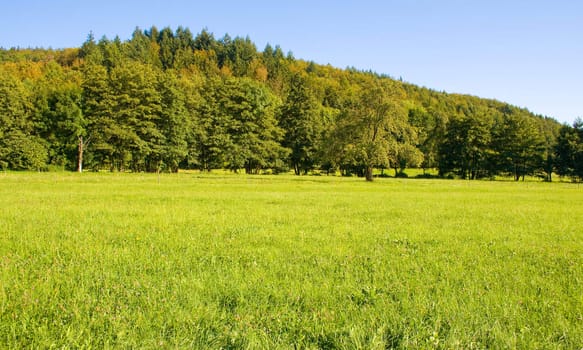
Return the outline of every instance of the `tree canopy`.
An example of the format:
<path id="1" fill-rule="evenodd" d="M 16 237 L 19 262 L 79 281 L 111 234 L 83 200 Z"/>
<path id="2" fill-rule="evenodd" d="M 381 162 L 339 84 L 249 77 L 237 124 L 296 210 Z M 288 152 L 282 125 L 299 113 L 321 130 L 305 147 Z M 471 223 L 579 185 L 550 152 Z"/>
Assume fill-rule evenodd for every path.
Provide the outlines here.
<path id="1" fill-rule="evenodd" d="M 153 27 L 147 30 L 136 28 L 129 40 L 103 38 L 96 40 L 92 32 L 80 47 L 60 50 L 40 49 L 0 49 L 0 166 L 5 169 L 42 169 L 57 167 L 81 171 L 85 169 L 119 171 L 176 171 L 180 168 L 192 168 L 207 171 L 220 168 L 251 173 L 292 171 L 298 175 L 316 171 L 339 171 L 373 179 L 373 169 L 393 168 L 397 176 L 409 167 L 438 168 L 440 175 L 473 179 L 503 175 L 519 180 L 528 175 L 550 180 L 552 173 L 581 180 L 583 134 L 580 120 L 570 126 L 502 102 L 470 96 L 444 93 L 420 87 L 383 75 L 349 68 L 341 69 L 297 59 L 277 46 L 268 45 L 260 52 L 250 38 L 224 36 L 219 39 L 205 29 L 195 36 L 188 28 L 180 27 L 176 29 Z"/>

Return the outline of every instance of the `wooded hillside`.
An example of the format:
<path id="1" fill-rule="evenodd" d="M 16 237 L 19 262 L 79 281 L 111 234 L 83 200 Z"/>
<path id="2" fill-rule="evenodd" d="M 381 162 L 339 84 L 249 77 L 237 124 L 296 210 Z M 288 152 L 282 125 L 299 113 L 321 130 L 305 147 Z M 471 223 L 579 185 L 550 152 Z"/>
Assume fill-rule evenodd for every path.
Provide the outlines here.
<path id="1" fill-rule="evenodd" d="M 221 168 L 250 173 L 294 171 L 298 175 L 316 171 L 333 171 L 373 178 L 373 169 L 393 169 L 398 176 L 408 167 L 437 168 L 441 176 L 456 176 L 473 179 L 510 174 L 517 180 L 531 174 L 550 181 L 552 174 L 583 178 L 583 123 L 579 120 L 572 126 L 560 125 L 557 121 L 499 101 L 433 91 L 371 72 L 337 68 L 297 59 L 277 46 L 267 45 L 261 52 L 249 38 L 215 37 L 205 29 L 195 36 L 187 28 L 153 28 L 143 31 L 137 28 L 129 40 L 103 38 L 97 41 L 91 33 L 81 47 L 61 50 L 37 49 L 0 49 L 0 168 L 16 170 L 59 168 L 122 171 L 175 171 L 186 168 L 208 171 Z"/>

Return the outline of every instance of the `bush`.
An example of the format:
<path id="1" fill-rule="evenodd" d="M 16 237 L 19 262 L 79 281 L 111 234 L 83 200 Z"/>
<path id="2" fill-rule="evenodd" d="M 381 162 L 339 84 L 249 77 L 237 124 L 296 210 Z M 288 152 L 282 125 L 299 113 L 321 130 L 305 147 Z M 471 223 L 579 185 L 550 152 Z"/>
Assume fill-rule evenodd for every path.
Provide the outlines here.
<path id="1" fill-rule="evenodd" d="M 2 163 L 7 165 L 7 168 L 15 170 L 40 170 L 45 168 L 48 157 L 48 152 L 41 139 L 36 137 L 27 137 L 20 132 L 13 132 L 5 136 L 4 140 L 1 141 L 0 148 L 0 160 Z"/>

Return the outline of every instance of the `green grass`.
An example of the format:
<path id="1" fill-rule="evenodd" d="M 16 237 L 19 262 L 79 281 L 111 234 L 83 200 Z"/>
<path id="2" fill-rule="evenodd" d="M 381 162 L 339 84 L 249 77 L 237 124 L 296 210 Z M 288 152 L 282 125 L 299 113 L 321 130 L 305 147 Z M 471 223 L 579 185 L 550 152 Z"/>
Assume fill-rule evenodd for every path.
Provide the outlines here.
<path id="1" fill-rule="evenodd" d="M 583 343 L 583 186 L 560 183 L 379 179 L 371 184 L 356 178 L 177 174 L 167 175 L 122 174 L 10 173 L 0 175 L 0 348 L 341 348 L 345 349 L 426 348 L 461 349 L 502 348 L 580 349 Z"/>

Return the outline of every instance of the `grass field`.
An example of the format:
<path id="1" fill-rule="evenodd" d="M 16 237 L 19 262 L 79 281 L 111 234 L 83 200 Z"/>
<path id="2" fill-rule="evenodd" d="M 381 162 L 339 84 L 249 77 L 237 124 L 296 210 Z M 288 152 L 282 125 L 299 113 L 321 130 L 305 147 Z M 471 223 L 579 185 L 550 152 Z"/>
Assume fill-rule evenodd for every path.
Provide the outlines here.
<path id="1" fill-rule="evenodd" d="M 484 348 L 581 349 L 583 345 L 583 187 L 565 183 L 461 181 L 397 179 L 380 179 L 370 184 L 357 178 L 175 174 L 156 175 L 128 174 L 0 173 L 0 348 L 276 348 L 369 349 L 404 348 L 480 349 Z"/>

